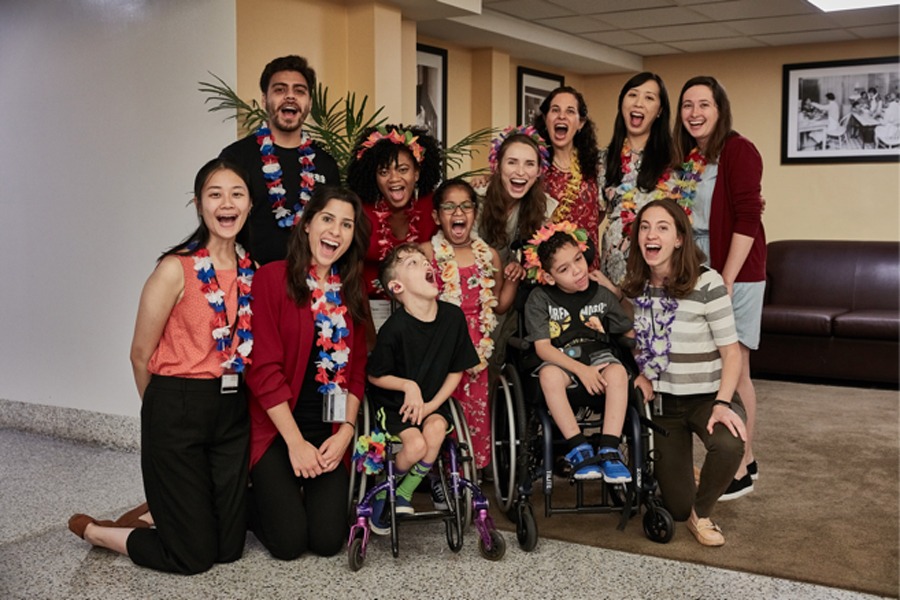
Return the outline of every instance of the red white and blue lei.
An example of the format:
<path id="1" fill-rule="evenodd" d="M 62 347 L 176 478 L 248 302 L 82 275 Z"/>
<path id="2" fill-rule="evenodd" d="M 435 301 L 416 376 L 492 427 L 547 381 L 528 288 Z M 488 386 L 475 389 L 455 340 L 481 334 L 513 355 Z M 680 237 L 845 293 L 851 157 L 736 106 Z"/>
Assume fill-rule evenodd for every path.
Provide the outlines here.
<path id="1" fill-rule="evenodd" d="M 317 390 L 323 394 L 334 393 L 341 393 L 347 382 L 345 373 L 350 351 L 346 341 L 349 333 L 345 319 L 347 308 L 342 305 L 340 294 L 341 282 L 336 268 L 332 266 L 330 274 L 324 286 L 324 292 L 319 286 L 319 281 L 314 265 L 310 267 L 306 282 L 311 292 L 313 301 L 311 306 L 319 333 L 316 344 L 320 349 L 316 363 L 318 370 L 315 380 L 323 384 Z M 334 373 L 333 377 L 329 377 L 329 371 Z"/>
<path id="2" fill-rule="evenodd" d="M 304 131 L 301 135 L 301 143 L 298 148 L 300 168 L 300 188 L 297 202 L 292 209 L 285 207 L 285 190 L 282 180 L 283 173 L 275 151 L 273 138 L 267 123 L 263 123 L 256 132 L 256 138 L 259 145 L 263 164 L 262 168 L 268 190 L 268 196 L 274 215 L 279 227 L 291 228 L 298 222 L 305 206 L 311 196 L 315 183 L 313 175 L 315 154 L 310 136 Z"/>
<path id="3" fill-rule="evenodd" d="M 238 258 L 237 273 L 237 282 L 239 291 L 236 323 L 236 334 L 240 341 L 236 349 L 232 351 L 233 339 L 231 335 L 231 327 L 228 322 L 224 300 L 224 291 L 220 289 L 209 252 L 205 247 L 193 253 L 194 268 L 197 272 L 197 279 L 202 283 L 201 290 L 209 304 L 215 310 L 212 322 L 212 336 L 216 343 L 216 348 L 223 358 L 222 367 L 240 374 L 251 361 L 249 357 L 252 350 L 253 342 L 251 319 L 252 313 L 249 303 L 252 298 L 250 294 L 253 276 L 252 262 L 248 254 L 240 244 L 235 244 L 235 251 Z"/>
<path id="4" fill-rule="evenodd" d="M 671 349 L 670 335 L 678 306 L 678 300 L 670 297 L 663 291 L 660 299 L 661 313 L 654 313 L 649 284 L 642 295 L 634 299 L 635 304 L 641 309 L 640 314 L 635 315 L 634 327 L 636 336 L 636 342 L 641 353 L 636 356 L 636 361 L 642 374 L 651 381 L 659 379 L 660 374 L 666 371 L 670 362 L 669 356 Z"/>

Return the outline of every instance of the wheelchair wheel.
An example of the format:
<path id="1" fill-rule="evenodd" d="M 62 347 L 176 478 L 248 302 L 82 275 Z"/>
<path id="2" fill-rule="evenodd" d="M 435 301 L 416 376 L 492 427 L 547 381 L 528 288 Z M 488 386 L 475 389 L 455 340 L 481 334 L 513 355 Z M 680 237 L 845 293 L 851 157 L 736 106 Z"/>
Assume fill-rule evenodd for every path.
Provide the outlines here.
<path id="1" fill-rule="evenodd" d="M 512 364 L 505 364 L 495 383 L 495 391 L 491 417 L 492 429 L 492 466 L 497 507 L 515 521 L 515 503 L 518 493 L 517 484 L 521 459 L 517 439 L 522 436 L 525 428 L 524 401 L 520 379 Z"/>
<path id="2" fill-rule="evenodd" d="M 476 470 L 474 466 L 474 457 L 471 437 L 461 404 L 456 399 L 450 397 L 450 410 L 454 427 L 457 433 L 458 462 L 459 470 L 462 477 L 476 484 Z M 467 488 L 460 488 L 461 494 L 460 500 L 461 518 L 461 524 L 464 529 L 472 522 L 472 492 Z"/>
<path id="3" fill-rule="evenodd" d="M 391 533 L 390 532 L 392 554 L 394 558 L 399 557 L 399 535 L 397 523 L 396 504 L 395 502 L 389 502 Z"/>
<path id="4" fill-rule="evenodd" d="M 357 517 L 356 512 L 356 507 L 363 499 L 367 490 L 367 478 L 364 474 L 357 471 L 355 464 L 351 463 L 350 468 L 350 474 L 348 498 L 348 524 L 352 526 L 356 521 Z M 361 401 L 360 410 L 354 430 L 354 436 L 352 440 L 350 449 L 351 455 L 357 439 L 361 436 L 370 434 L 372 432 L 370 405 L 365 395 Z"/>
<path id="5" fill-rule="evenodd" d="M 496 530 L 492 530 L 489 532 L 491 543 L 491 547 L 486 549 L 483 538 L 479 538 L 479 550 L 482 557 L 492 561 L 498 561 L 505 555 L 506 547 L 505 540 L 500 532 Z"/>
<path id="6" fill-rule="evenodd" d="M 521 549 L 526 552 L 530 552 L 535 549 L 538 539 L 538 531 L 536 522 L 533 515 L 528 509 L 520 510 L 516 528 L 517 539 Z"/>
<path id="7" fill-rule="evenodd" d="M 659 543 L 667 543 L 673 538 L 675 526 L 674 520 L 669 512 L 664 507 L 652 506 L 645 514 L 643 518 L 643 527 L 646 537 L 652 541 Z"/>
<path id="8" fill-rule="evenodd" d="M 359 532 L 351 542 L 348 551 L 348 560 L 350 569 L 355 572 L 362 568 L 364 561 L 364 556 L 362 550 L 363 539 L 362 538 L 362 532 Z"/>
<path id="9" fill-rule="evenodd" d="M 446 534 L 448 545 L 452 552 L 457 553 L 462 549 L 463 543 L 463 512 L 460 505 L 461 501 L 461 497 L 448 498 L 448 506 L 452 514 L 445 519 L 446 529 Z"/>

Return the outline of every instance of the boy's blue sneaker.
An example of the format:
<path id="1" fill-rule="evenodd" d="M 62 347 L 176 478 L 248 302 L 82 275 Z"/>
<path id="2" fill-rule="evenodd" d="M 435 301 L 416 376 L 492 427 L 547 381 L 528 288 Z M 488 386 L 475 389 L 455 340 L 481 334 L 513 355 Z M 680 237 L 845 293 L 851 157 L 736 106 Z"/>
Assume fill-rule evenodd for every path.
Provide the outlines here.
<path id="1" fill-rule="evenodd" d="M 615 455 L 615 457 L 610 456 L 610 460 L 602 460 L 599 465 L 603 478 L 607 483 L 620 484 L 631 482 L 632 478 L 628 469 L 625 465 L 620 450 L 609 447 L 605 447 L 599 450 L 599 455 L 607 454 L 608 455 Z"/>
<path id="2" fill-rule="evenodd" d="M 410 515 L 415 513 L 415 511 L 410 502 L 410 501 L 403 497 L 397 494 L 396 499 L 395 512 L 398 514 L 405 514 Z"/>
<path id="3" fill-rule="evenodd" d="M 369 520 L 369 525 L 372 532 L 378 535 L 386 535 L 390 534 L 390 527 L 389 520 L 387 525 L 381 524 L 381 518 L 384 512 L 387 500 L 386 495 L 385 497 L 372 499 L 372 514 Z"/>
<path id="4" fill-rule="evenodd" d="M 592 447 L 588 444 L 581 444 L 569 452 L 566 456 L 567 461 L 574 466 L 594 456 Z M 599 479 L 603 477 L 600 468 L 595 464 L 591 464 L 577 469 L 574 473 L 573 477 L 577 480 L 586 480 Z"/>

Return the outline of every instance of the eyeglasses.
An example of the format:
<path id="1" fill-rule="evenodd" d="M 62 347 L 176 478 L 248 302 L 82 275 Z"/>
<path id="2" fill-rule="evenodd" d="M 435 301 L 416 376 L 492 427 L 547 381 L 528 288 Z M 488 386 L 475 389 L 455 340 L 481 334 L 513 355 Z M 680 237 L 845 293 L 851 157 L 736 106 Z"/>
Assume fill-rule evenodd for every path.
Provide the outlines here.
<path id="1" fill-rule="evenodd" d="M 439 207 L 444 214 L 454 214 L 458 208 L 462 210 L 463 213 L 470 213 L 474 211 L 476 204 L 470 201 L 466 201 L 460 204 L 444 203 L 439 205 Z"/>

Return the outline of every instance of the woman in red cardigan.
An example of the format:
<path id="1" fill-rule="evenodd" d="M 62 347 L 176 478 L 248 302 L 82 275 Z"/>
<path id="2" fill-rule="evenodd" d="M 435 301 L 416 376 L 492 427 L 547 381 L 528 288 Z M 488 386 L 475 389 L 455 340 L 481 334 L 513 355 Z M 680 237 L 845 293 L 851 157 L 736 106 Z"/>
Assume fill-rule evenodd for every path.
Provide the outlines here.
<path id="1" fill-rule="evenodd" d="M 249 527 L 274 557 L 291 561 L 308 549 L 322 556 L 334 555 L 345 546 L 347 533 L 346 517 L 349 477 L 342 460 L 353 438 L 357 410 L 364 391 L 366 355 L 362 266 L 371 233 L 359 198 L 353 192 L 333 187 L 317 187 L 289 241 L 287 259 L 262 266 L 254 279 L 252 309 L 254 316 L 254 362 L 247 376 L 251 422 Z M 326 421 L 323 408 L 330 406 L 333 414 Z"/>
<path id="2" fill-rule="evenodd" d="M 694 236 L 709 260 L 710 266 L 721 274 L 732 300 L 742 362 L 742 369 L 737 389 L 747 412 L 747 435 L 744 459 L 731 485 L 719 500 L 732 500 L 752 491 L 758 473 L 752 447 L 756 413 L 756 394 L 750 375 L 750 351 L 758 348 L 762 308 L 765 285 L 766 243 L 762 220 L 763 203 L 761 195 L 762 159 L 753 143 L 733 131 L 730 102 L 724 88 L 714 77 L 702 76 L 690 79 L 683 87 L 679 101 L 681 124 L 675 128 L 674 141 L 681 165 L 675 176 L 676 193 L 682 195 L 679 203 L 690 208 Z"/>

